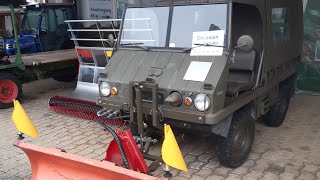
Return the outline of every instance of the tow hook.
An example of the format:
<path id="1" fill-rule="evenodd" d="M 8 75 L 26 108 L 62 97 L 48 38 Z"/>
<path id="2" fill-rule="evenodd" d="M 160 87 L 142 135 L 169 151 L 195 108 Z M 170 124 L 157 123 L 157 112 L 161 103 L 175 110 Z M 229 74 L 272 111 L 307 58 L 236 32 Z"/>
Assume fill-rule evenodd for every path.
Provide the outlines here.
<path id="1" fill-rule="evenodd" d="M 141 149 L 140 147 L 140 149 L 142 152 L 147 154 L 149 152 L 151 145 L 153 145 L 159 142 L 158 141 L 157 139 L 153 139 L 150 137 L 143 137 L 142 135 L 140 136 L 135 136 L 133 137 L 137 144 L 140 144 Z"/>

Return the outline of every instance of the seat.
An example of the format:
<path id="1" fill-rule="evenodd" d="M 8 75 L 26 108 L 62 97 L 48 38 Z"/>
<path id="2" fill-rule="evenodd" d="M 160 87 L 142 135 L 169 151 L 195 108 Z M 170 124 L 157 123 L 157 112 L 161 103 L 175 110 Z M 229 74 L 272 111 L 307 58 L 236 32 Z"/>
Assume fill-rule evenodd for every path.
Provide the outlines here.
<path id="1" fill-rule="evenodd" d="M 229 76 L 227 82 L 227 90 L 226 95 L 232 97 L 236 96 L 239 93 L 249 90 L 253 88 L 255 83 L 255 78 L 256 74 L 255 70 L 257 58 L 256 51 L 252 50 L 248 52 L 237 49 L 235 53 L 234 63 L 230 65 L 229 72 Z"/>

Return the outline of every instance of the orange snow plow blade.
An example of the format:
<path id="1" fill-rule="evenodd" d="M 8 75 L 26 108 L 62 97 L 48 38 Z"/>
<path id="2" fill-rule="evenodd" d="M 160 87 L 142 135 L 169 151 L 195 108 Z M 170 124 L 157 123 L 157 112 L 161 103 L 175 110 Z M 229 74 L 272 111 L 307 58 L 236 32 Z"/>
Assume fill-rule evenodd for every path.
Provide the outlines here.
<path id="1" fill-rule="evenodd" d="M 134 171 L 117 166 L 113 163 L 105 161 L 100 162 L 96 160 L 85 158 L 77 155 L 69 154 L 58 149 L 50 148 L 44 148 L 25 143 L 19 140 L 18 140 L 13 144 L 25 152 L 30 160 L 32 172 L 32 180 L 63 180 L 67 179 L 80 180 L 112 180 L 117 179 L 136 180 L 140 179 L 147 180 L 154 180 L 159 178 L 154 177 Z"/>

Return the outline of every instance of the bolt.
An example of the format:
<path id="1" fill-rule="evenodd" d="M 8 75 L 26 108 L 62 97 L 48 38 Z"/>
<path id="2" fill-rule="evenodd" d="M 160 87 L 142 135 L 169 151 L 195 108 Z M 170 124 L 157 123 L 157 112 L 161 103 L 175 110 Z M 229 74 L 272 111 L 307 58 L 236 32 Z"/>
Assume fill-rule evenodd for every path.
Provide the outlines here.
<path id="1" fill-rule="evenodd" d="M 199 117 L 199 120 L 202 120 L 202 117 Z"/>

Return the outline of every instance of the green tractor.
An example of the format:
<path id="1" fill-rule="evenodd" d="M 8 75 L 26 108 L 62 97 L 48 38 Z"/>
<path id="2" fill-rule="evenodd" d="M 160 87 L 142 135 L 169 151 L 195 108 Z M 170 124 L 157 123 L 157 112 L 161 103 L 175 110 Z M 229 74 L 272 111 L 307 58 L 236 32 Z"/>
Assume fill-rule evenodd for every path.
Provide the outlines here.
<path id="1" fill-rule="evenodd" d="M 13 101 L 14 99 L 18 99 L 21 97 L 22 91 L 22 83 L 21 78 L 22 80 L 25 69 L 25 65 L 22 61 L 19 43 L 16 43 L 17 48 L 18 50 L 14 62 L 10 62 L 8 58 L 4 58 L 5 56 L 5 41 L 3 37 L 0 37 L 0 109 L 8 108 L 12 106 L 13 105 Z M 18 42 L 17 24 L 17 20 L 14 11 L 14 7 L 11 3 L 9 6 L 11 10 L 11 14 L 13 25 L 15 41 Z"/>
<path id="2" fill-rule="evenodd" d="M 67 82 L 71 77 L 74 80 L 77 74 L 78 64 L 78 58 L 74 50 L 64 50 L 45 52 L 27 55 L 21 55 L 21 50 L 20 46 L 19 39 L 17 24 L 17 18 L 14 12 L 14 7 L 23 4 L 25 4 L 24 1 L 10 1 L 12 0 L 4 1 L 0 0 L 0 6 L 9 6 L 11 13 L 16 49 L 17 47 L 17 52 L 15 56 L 9 57 L 5 56 L 5 38 L 0 36 L 0 109 L 4 109 L 9 108 L 13 106 L 13 100 L 21 98 L 22 92 L 22 83 L 24 83 L 36 80 L 48 78 L 53 78 L 62 81 Z"/>

